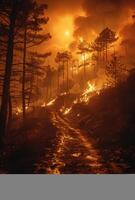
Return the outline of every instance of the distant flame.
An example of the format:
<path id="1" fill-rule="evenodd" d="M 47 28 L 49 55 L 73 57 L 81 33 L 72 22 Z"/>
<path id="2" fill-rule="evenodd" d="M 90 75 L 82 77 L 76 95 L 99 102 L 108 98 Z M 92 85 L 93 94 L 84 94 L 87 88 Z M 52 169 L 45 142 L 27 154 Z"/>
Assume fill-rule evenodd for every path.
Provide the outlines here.
<path id="1" fill-rule="evenodd" d="M 56 100 L 56 98 L 47 103 L 44 102 L 41 106 L 42 107 L 50 106 L 54 104 Z"/>
<path id="2" fill-rule="evenodd" d="M 90 84 L 92 83 L 88 82 L 88 86 L 87 87 L 83 93 L 80 99 L 81 102 L 88 102 L 90 97 L 90 94 L 96 91 L 95 84 Z"/>
<path id="3" fill-rule="evenodd" d="M 65 115 L 69 114 L 72 108 L 70 107 L 71 108 L 66 108 L 63 114 Z"/>
<path id="4" fill-rule="evenodd" d="M 23 112 L 22 107 L 17 107 L 15 114 L 18 115 L 22 113 Z M 26 105 L 25 110 L 28 110 L 30 108 L 27 106 Z"/>
<path id="5" fill-rule="evenodd" d="M 16 111 L 16 115 L 20 115 L 18 114 L 22 113 L 22 108 L 21 107 L 17 107 Z"/>
<path id="6" fill-rule="evenodd" d="M 88 86 L 84 92 L 83 95 L 85 95 L 95 91 L 96 90 L 95 85 L 96 84 L 90 84 L 92 83 L 88 82 Z"/>
<path id="7" fill-rule="evenodd" d="M 69 114 L 72 109 L 72 107 L 68 108 L 66 108 L 63 106 L 60 110 L 61 114 L 62 112 L 64 116 L 65 115 Z"/>
<path id="8" fill-rule="evenodd" d="M 46 106 L 50 106 L 54 104 L 56 100 L 57 99 L 55 99 L 51 100 L 48 104 L 47 102 Z"/>

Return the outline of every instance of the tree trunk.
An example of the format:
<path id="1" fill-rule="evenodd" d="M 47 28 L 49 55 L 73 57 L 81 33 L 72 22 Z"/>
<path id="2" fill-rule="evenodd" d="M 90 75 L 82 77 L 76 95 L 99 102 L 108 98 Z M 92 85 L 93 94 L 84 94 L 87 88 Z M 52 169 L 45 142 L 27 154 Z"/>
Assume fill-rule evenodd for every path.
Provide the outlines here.
<path id="1" fill-rule="evenodd" d="M 57 93 L 59 94 L 60 81 L 59 78 L 59 70 L 58 68 L 57 75 Z"/>
<path id="2" fill-rule="evenodd" d="M 25 96 L 25 87 L 26 73 L 26 49 L 27 35 L 27 28 L 25 25 L 24 36 L 24 42 L 23 57 L 23 69 L 22 84 L 22 108 L 23 118 L 23 122 L 25 122 L 26 116 L 26 103 L 25 99 L 26 101 Z"/>
<path id="3" fill-rule="evenodd" d="M 15 5 L 13 5 L 12 11 L 10 17 L 8 36 L 7 51 L 6 59 L 5 70 L 4 80 L 3 84 L 2 99 L 0 115 L 0 146 L 2 146 L 4 141 L 7 129 L 7 127 L 8 111 L 9 103 L 10 87 L 10 83 L 12 68 L 13 58 L 14 40 L 14 33 L 16 17 Z"/>
<path id="4" fill-rule="evenodd" d="M 106 42 L 106 64 L 108 60 L 108 49 L 107 40 Z"/>
<path id="5" fill-rule="evenodd" d="M 63 92 L 65 92 L 64 84 L 65 78 L 65 69 L 64 60 L 63 63 Z"/>
<path id="6" fill-rule="evenodd" d="M 8 126 L 7 124 L 8 133 L 10 131 L 12 119 L 12 99 L 10 94 L 9 96 L 9 103 L 8 116 Z"/>
<path id="7" fill-rule="evenodd" d="M 67 63 L 67 94 L 69 91 L 69 69 L 68 60 Z"/>
<path id="8" fill-rule="evenodd" d="M 83 84 L 83 90 L 85 86 L 86 76 L 86 65 L 85 61 L 86 63 L 85 58 L 85 51 L 83 55 L 84 56 L 84 60 L 82 61 L 84 61 L 83 66 L 84 64 L 84 71 Z"/>

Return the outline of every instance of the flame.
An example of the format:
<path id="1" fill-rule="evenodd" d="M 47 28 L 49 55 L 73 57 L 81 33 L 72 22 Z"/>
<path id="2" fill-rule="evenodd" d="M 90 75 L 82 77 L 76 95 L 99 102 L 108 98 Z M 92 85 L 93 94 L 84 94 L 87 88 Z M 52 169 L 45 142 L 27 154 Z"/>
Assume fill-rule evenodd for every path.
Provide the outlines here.
<path id="1" fill-rule="evenodd" d="M 73 102 L 73 104 L 77 104 L 78 102 L 78 100 L 76 98 Z"/>
<path id="2" fill-rule="evenodd" d="M 96 88 L 95 83 L 90 83 L 90 81 L 88 81 L 87 86 L 87 87 L 84 91 L 79 100 L 81 102 L 87 103 L 89 101 L 90 97 L 91 97 L 95 94 L 99 95 L 101 90 L 102 89 Z"/>
<path id="3" fill-rule="evenodd" d="M 57 99 L 55 99 L 51 100 L 48 104 L 47 102 L 46 106 L 50 106 L 54 104 L 56 100 Z"/>
<path id="4" fill-rule="evenodd" d="M 71 106 L 70 108 L 66 108 L 63 114 L 65 115 L 69 114 L 72 108 Z"/>
<path id="5" fill-rule="evenodd" d="M 40 106 L 42 107 L 46 107 L 46 103 L 45 102 Z"/>
<path id="6" fill-rule="evenodd" d="M 47 103 L 44 102 L 41 106 L 42 107 L 52 106 L 54 104 L 56 100 L 56 98 Z"/>
<path id="7" fill-rule="evenodd" d="M 84 92 L 83 95 L 84 95 L 94 92 L 96 90 L 95 85 L 96 84 L 90 84 L 92 83 L 88 82 L 88 86 Z"/>
<path id="8" fill-rule="evenodd" d="M 18 115 L 22 113 L 23 111 L 21 106 L 19 107 L 17 107 L 16 110 L 15 114 Z M 27 106 L 26 105 L 25 110 L 28 110 L 29 108 L 29 106 Z"/>
<path id="9" fill-rule="evenodd" d="M 16 111 L 16 115 L 20 115 L 18 114 L 22 113 L 22 108 L 21 107 L 17 107 Z"/>
<path id="10" fill-rule="evenodd" d="M 65 115 L 69 114 L 72 109 L 72 107 L 68 108 L 66 108 L 63 106 L 60 110 L 61 114 L 62 112 L 64 116 Z"/>

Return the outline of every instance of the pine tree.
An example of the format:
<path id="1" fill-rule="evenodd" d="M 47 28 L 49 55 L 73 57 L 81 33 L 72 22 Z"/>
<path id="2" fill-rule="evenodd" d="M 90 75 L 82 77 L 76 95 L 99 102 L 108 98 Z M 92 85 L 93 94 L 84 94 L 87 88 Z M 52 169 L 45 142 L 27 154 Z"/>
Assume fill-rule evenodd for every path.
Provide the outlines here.
<path id="1" fill-rule="evenodd" d="M 118 83 L 122 80 L 122 73 L 124 70 L 124 66 L 125 65 L 121 64 L 119 57 L 115 54 L 114 55 L 113 53 L 112 58 L 110 62 L 106 67 L 106 68 L 107 84 L 113 86 L 115 86 L 116 87 Z"/>

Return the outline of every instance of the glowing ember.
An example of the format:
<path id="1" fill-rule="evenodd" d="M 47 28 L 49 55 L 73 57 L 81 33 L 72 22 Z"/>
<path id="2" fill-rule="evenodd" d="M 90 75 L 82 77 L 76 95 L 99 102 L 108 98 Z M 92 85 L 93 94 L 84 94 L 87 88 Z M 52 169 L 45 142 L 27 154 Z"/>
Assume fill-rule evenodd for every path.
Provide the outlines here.
<path id="1" fill-rule="evenodd" d="M 69 114 L 72 108 L 66 108 L 63 114 L 65 115 Z"/>
<path id="2" fill-rule="evenodd" d="M 67 92 L 64 92 L 59 95 L 61 96 L 67 95 Z"/>
<path id="3" fill-rule="evenodd" d="M 78 102 L 82 102 L 87 103 L 89 101 L 90 97 L 91 97 L 95 94 L 99 95 L 101 90 L 101 88 L 96 88 L 95 84 L 93 82 L 93 84 L 89 82 L 86 84 L 88 84 L 86 89 L 85 89 Z"/>
<path id="4" fill-rule="evenodd" d="M 77 98 L 76 100 L 73 101 L 74 104 L 77 104 L 78 102 Z"/>
<path id="5" fill-rule="evenodd" d="M 21 107 L 17 107 L 16 111 L 16 115 L 20 115 L 18 114 L 22 113 L 22 108 Z"/>
<path id="6" fill-rule="evenodd" d="M 22 113 L 23 111 L 22 112 L 22 107 L 17 107 L 15 114 L 18 115 Z M 30 108 L 27 106 L 24 108 L 27 110 Z"/>
<path id="7" fill-rule="evenodd" d="M 66 108 L 63 106 L 62 108 L 61 106 L 60 112 L 64 114 L 62 115 L 65 115 L 69 114 L 72 109 L 72 107 L 68 108 Z"/>
<path id="8" fill-rule="evenodd" d="M 95 89 L 95 84 L 90 84 L 92 83 L 88 82 L 88 86 L 84 92 L 83 95 L 85 95 L 93 92 L 97 89 Z"/>
<path id="9" fill-rule="evenodd" d="M 56 99 L 51 100 L 48 104 L 47 102 L 46 106 L 51 106 L 55 103 Z"/>
<path id="10" fill-rule="evenodd" d="M 45 102 L 40 106 L 42 107 L 46 107 L 46 103 Z"/>
<path id="11" fill-rule="evenodd" d="M 82 154 L 80 153 L 75 153 L 73 154 L 72 155 L 72 156 L 77 158 L 78 157 Z"/>

